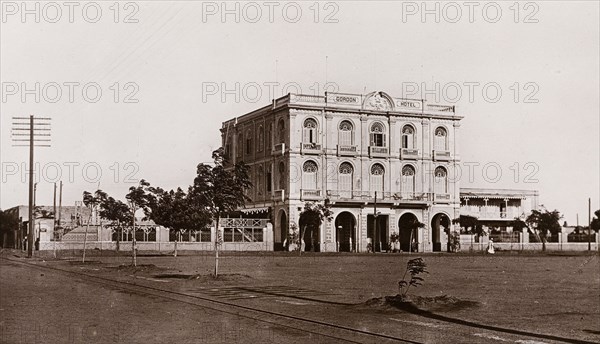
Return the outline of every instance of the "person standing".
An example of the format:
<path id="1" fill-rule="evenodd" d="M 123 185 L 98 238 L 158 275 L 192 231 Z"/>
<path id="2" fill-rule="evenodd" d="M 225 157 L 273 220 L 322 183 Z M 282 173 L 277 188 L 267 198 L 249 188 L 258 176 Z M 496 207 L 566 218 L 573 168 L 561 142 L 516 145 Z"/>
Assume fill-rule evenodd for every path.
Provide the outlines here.
<path id="1" fill-rule="evenodd" d="M 493 254 L 495 253 L 493 243 L 493 239 L 490 238 L 488 244 L 487 253 L 489 254 Z"/>

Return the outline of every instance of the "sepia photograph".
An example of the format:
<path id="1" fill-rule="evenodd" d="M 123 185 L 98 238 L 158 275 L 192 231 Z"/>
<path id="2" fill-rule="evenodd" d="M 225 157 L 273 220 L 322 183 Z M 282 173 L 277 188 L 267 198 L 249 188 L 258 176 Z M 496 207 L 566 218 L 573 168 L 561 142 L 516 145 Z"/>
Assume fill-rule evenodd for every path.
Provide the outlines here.
<path id="1" fill-rule="evenodd" d="M 600 0 L 481 1 L 307 0 L 288 1 L 114 0 L 74 1 L 0 0 L 0 344 L 55 343 L 59 344 L 382 343 L 600 344 Z"/>

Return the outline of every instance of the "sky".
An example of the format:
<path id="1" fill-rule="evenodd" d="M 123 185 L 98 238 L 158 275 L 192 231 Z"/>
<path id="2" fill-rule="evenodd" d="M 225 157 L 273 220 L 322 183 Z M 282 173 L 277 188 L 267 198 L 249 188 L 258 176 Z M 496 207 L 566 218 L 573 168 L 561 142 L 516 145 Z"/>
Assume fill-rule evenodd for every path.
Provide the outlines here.
<path id="1" fill-rule="evenodd" d="M 37 204 L 52 204 L 55 181 L 63 180 L 63 204 L 71 205 L 80 200 L 83 191 L 100 188 L 123 200 L 128 188 L 143 178 L 162 188 L 187 187 L 193 180 L 197 163 L 210 161 L 210 153 L 220 145 L 220 123 L 265 105 L 285 93 L 323 94 L 325 90 L 361 94 L 380 90 L 395 97 L 426 98 L 429 102 L 454 105 L 462 117 L 460 133 L 461 186 L 528 189 L 540 191 L 540 204 L 560 210 L 568 224 L 587 223 L 587 201 L 592 198 L 592 211 L 600 208 L 599 5 L 596 1 L 480 2 L 363 1 L 227 2 L 174 1 L 86 2 L 71 7 L 62 2 L 31 1 L 27 3 L 3 1 L 0 29 L 0 79 L 3 87 L 0 108 L 0 157 L 2 164 L 0 209 L 27 203 L 28 148 L 11 146 L 12 118 L 33 115 L 52 118 L 52 146 L 36 148 Z"/>

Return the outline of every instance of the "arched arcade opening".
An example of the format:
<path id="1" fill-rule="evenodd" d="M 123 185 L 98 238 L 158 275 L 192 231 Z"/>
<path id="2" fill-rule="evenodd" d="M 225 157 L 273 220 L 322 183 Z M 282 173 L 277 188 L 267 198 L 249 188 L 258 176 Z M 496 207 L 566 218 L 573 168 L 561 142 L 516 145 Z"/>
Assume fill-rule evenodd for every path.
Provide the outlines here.
<path id="1" fill-rule="evenodd" d="M 398 222 L 400 250 L 406 252 L 413 252 L 418 251 L 419 245 L 418 228 L 423 225 L 419 222 L 417 217 L 412 213 L 404 213 L 400 218 Z"/>
<path id="2" fill-rule="evenodd" d="M 438 252 L 442 251 L 441 233 L 447 232 L 450 227 L 450 219 L 446 214 L 442 213 L 437 213 L 439 214 L 434 215 L 432 219 L 431 228 L 432 248 L 433 252 Z"/>
<path id="3" fill-rule="evenodd" d="M 287 250 L 287 245 L 284 245 L 284 242 L 287 243 L 288 231 L 288 220 L 286 212 L 284 210 L 280 210 L 279 215 L 278 228 L 276 237 L 274 250 L 279 251 L 283 251 Z"/>
<path id="4" fill-rule="evenodd" d="M 353 214 L 349 212 L 345 211 L 339 214 L 335 219 L 336 237 L 337 244 L 339 245 L 339 252 L 352 252 L 356 251 L 356 220 Z"/>

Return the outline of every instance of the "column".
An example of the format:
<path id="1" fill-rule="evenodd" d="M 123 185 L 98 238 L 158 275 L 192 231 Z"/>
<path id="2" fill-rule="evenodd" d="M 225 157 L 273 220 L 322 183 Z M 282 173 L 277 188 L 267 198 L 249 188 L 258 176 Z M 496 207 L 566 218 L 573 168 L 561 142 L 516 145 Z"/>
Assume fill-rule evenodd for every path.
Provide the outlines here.
<path id="1" fill-rule="evenodd" d="M 360 229 L 360 241 L 359 252 L 366 252 L 367 248 L 367 215 L 368 213 L 366 209 L 362 209 L 362 211 L 359 217 Z"/>
<path id="2" fill-rule="evenodd" d="M 482 213 L 486 214 L 483 216 L 487 217 L 489 215 L 487 215 L 489 211 L 488 204 L 489 199 L 488 198 L 484 198 L 484 212 Z"/>
<path id="3" fill-rule="evenodd" d="M 362 191 L 369 191 L 369 173 L 368 164 L 364 163 L 369 160 L 369 130 L 367 121 L 367 117 L 363 115 L 360 118 L 361 127 L 360 128 L 360 138 L 361 142 L 360 149 L 360 170 L 356 172 L 360 177 L 360 189 L 357 191 L 360 191 L 362 196 Z M 366 249 L 366 242 L 365 244 L 365 251 Z"/>
<path id="4" fill-rule="evenodd" d="M 389 150 L 390 156 L 397 158 L 399 155 L 399 149 L 400 145 L 398 144 L 398 140 L 402 137 L 396 133 L 396 122 L 397 124 L 396 118 L 392 117 L 389 117 L 388 123 L 389 127 L 389 131 L 388 135 L 389 139 Z"/>
<path id="5" fill-rule="evenodd" d="M 430 142 L 430 119 L 423 119 L 421 123 L 422 125 L 422 147 L 421 145 L 422 155 L 423 159 L 421 163 L 421 171 L 417 171 L 417 174 L 420 174 L 421 185 L 418 184 L 416 192 L 430 193 L 433 192 L 430 181 L 430 174 L 432 174 L 431 167 L 432 166 L 431 159 L 431 154 L 432 154 Z"/>
<path id="6" fill-rule="evenodd" d="M 298 143 L 301 142 L 302 138 L 301 133 L 297 135 L 294 131 L 295 129 L 296 111 L 292 110 L 289 110 L 289 121 L 288 126 L 289 128 L 287 134 L 288 140 L 288 144 L 287 144 L 290 150 L 295 149 L 295 150 L 299 150 L 300 148 Z"/>
<path id="7" fill-rule="evenodd" d="M 431 208 L 429 207 L 428 207 L 422 210 L 422 217 L 423 221 L 422 222 L 426 225 L 423 229 L 423 236 L 422 240 L 423 250 L 429 252 L 433 251 L 432 250 L 432 244 L 430 236 L 431 230 L 430 215 L 429 213 Z"/>
<path id="8" fill-rule="evenodd" d="M 323 133 L 324 137 L 322 143 L 326 154 L 333 154 L 337 151 L 337 147 L 334 143 L 334 135 L 337 135 L 338 131 L 337 128 L 332 126 L 333 115 L 328 113 L 326 115 L 323 110 L 322 114 L 322 118 L 324 118 L 324 122 Z"/>
<path id="9" fill-rule="evenodd" d="M 458 161 L 460 160 L 459 147 L 459 131 L 461 124 L 457 121 L 455 121 L 453 125 L 454 129 L 453 142 L 453 150 L 452 155 L 454 160 Z"/>

